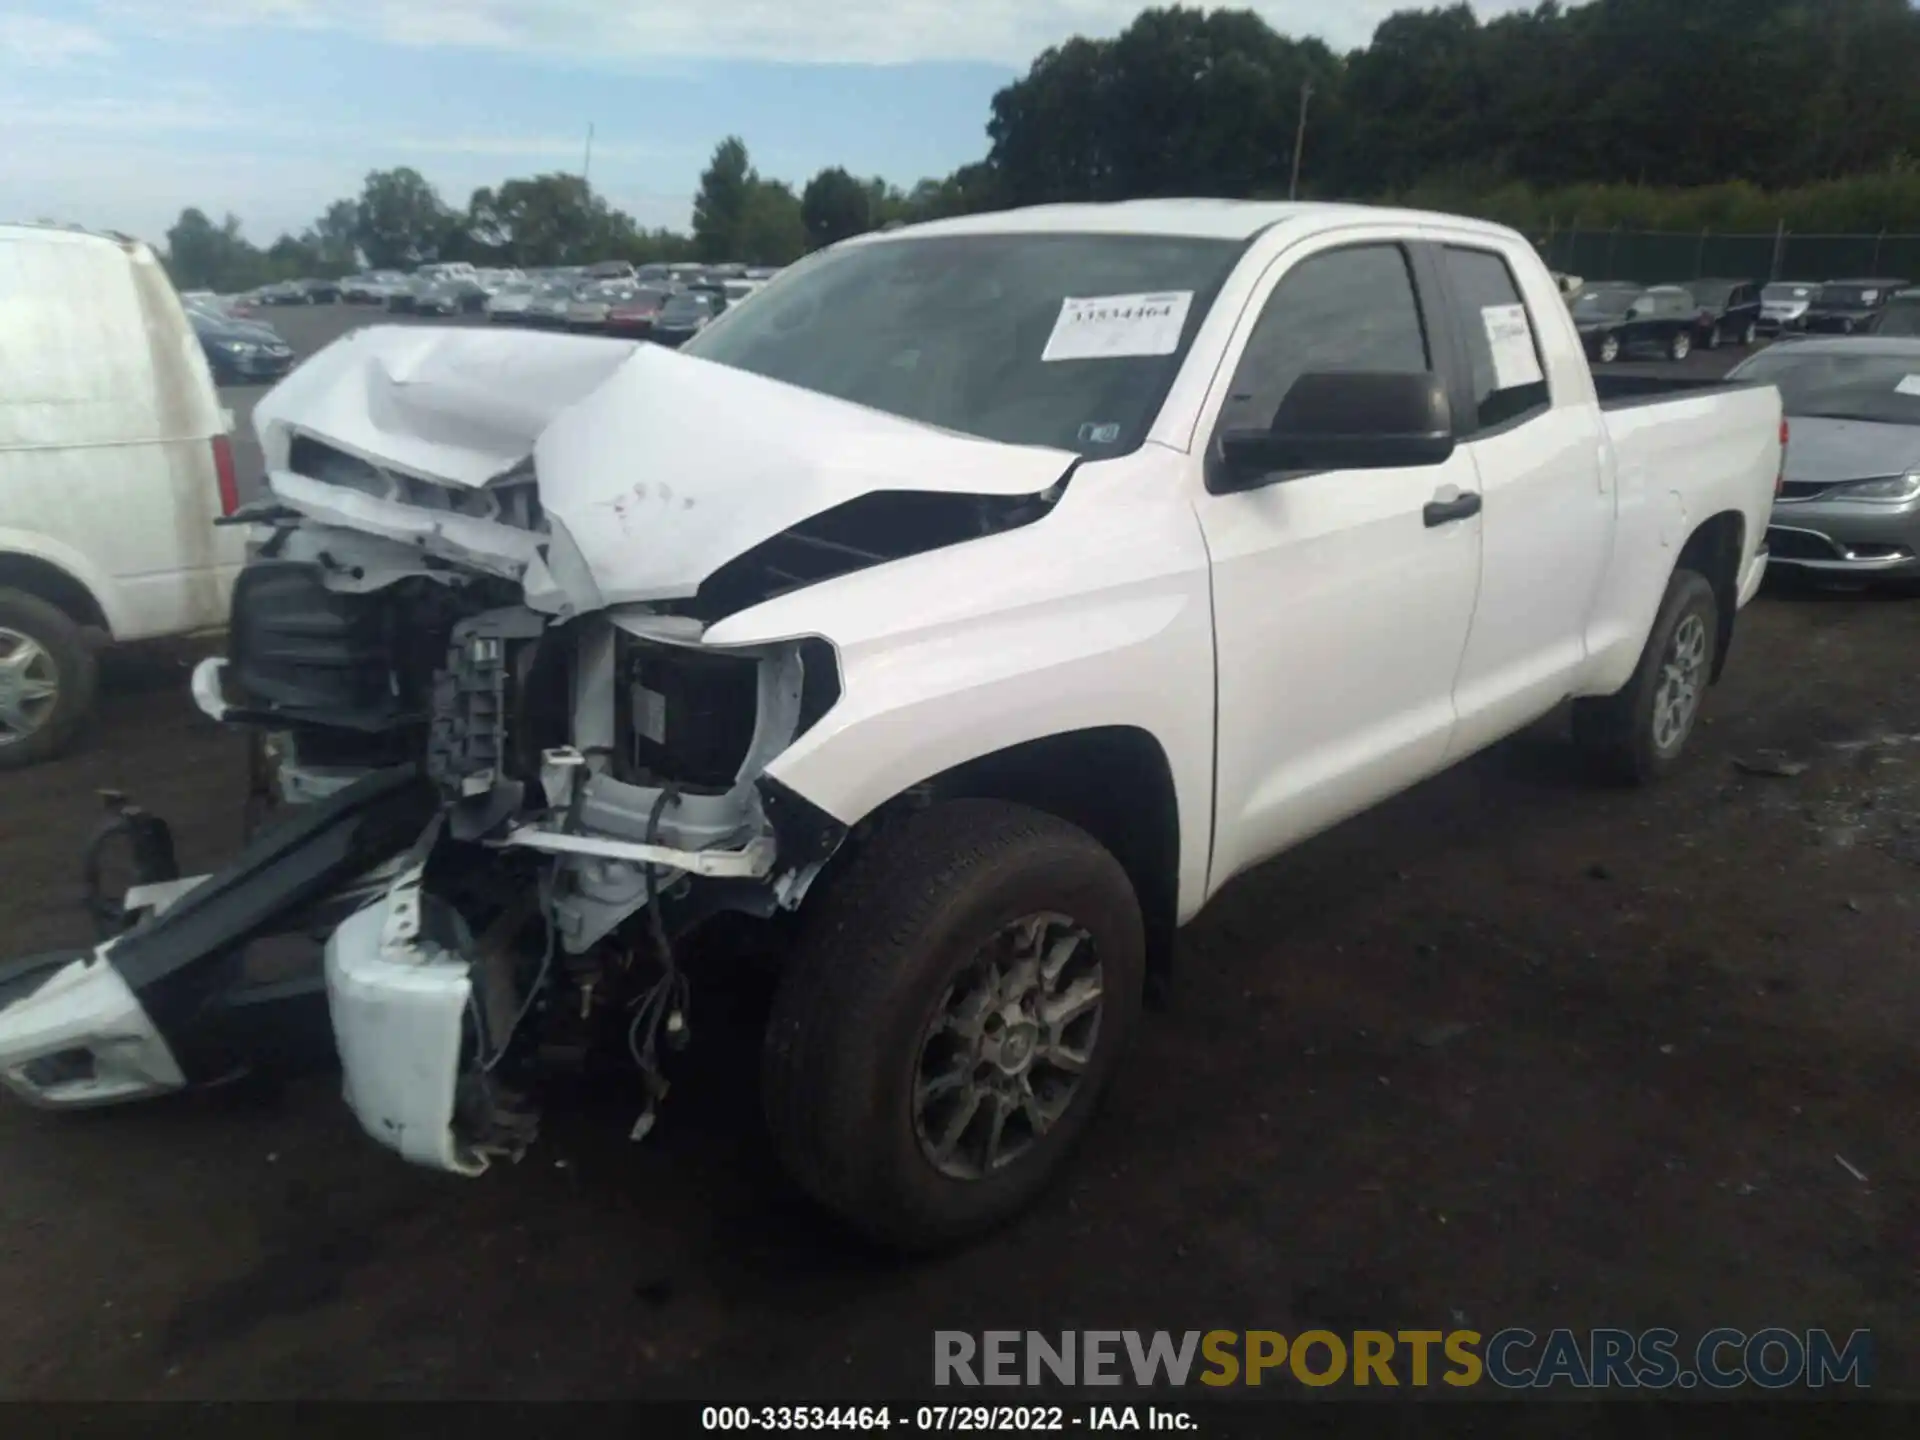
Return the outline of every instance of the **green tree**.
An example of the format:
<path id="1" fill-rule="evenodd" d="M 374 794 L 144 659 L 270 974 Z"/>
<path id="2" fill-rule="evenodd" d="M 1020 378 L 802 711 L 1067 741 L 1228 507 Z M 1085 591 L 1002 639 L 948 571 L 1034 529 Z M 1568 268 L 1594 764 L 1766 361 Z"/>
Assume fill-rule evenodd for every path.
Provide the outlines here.
<path id="1" fill-rule="evenodd" d="M 483 188 L 474 193 L 463 222 L 467 234 L 482 249 L 514 265 L 547 265 L 581 263 L 599 258 L 628 242 L 634 229 L 630 218 L 612 208 L 577 174 L 553 173 L 505 181 L 497 190 Z"/>
<path id="2" fill-rule="evenodd" d="M 366 178 L 358 206 L 357 241 L 369 264 L 381 268 L 407 267 L 435 258 L 448 237 L 453 218 L 433 187 L 415 170 L 402 166 L 392 170 L 371 172 Z"/>
<path id="3" fill-rule="evenodd" d="M 359 205 L 353 199 L 341 199 L 332 203 L 302 237 L 317 253 L 317 270 L 330 276 L 344 275 L 358 268 Z"/>
<path id="4" fill-rule="evenodd" d="M 800 200 L 808 242 L 815 247 L 823 247 L 865 231 L 873 225 L 873 204 L 869 187 L 853 177 L 844 168 L 834 167 L 819 171 L 806 185 Z"/>
<path id="5" fill-rule="evenodd" d="M 167 266 L 175 285 L 181 289 L 208 289 L 228 293 L 257 286 L 270 277 L 267 258 L 242 235 L 239 217 L 229 214 L 216 226 L 202 210 L 188 207 L 166 234 Z"/>
<path id="6" fill-rule="evenodd" d="M 760 180 L 756 178 L 749 188 L 735 233 L 731 258 L 760 265 L 785 265 L 799 258 L 808 249 L 808 233 L 800 200 L 784 182 Z"/>
<path id="7" fill-rule="evenodd" d="M 740 231 L 750 195 L 759 178 L 751 166 L 745 143 L 737 136 L 729 136 L 716 147 L 710 164 L 701 177 L 693 208 L 693 241 L 700 260 L 714 262 L 736 258 L 732 251 L 738 246 Z"/>

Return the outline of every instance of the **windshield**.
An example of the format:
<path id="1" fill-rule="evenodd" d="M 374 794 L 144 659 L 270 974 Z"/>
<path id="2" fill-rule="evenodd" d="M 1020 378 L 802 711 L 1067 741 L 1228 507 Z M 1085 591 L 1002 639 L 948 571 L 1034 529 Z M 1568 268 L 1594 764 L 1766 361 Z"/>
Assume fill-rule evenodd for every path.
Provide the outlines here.
<path id="1" fill-rule="evenodd" d="M 1241 253 L 1235 242 L 1173 237 L 1066 234 L 997 234 L 881 240 L 823 253 L 788 270 L 749 305 L 731 309 L 690 344 L 688 353 L 924 423 L 987 439 L 1106 455 L 1128 452 L 1142 443 L 1215 292 Z M 1125 313 L 1157 301 L 1157 316 L 1104 312 L 1091 303 L 1104 299 Z M 1082 316 L 1083 330 L 1062 336 L 1059 325 L 1067 312 Z"/>
<path id="2" fill-rule="evenodd" d="M 1815 292 L 1813 286 L 1792 284 L 1770 284 L 1763 289 L 1763 300 L 1778 303 L 1811 301 Z"/>
<path id="3" fill-rule="evenodd" d="M 1684 287 L 1702 308 L 1721 308 L 1728 305 L 1737 286 L 1735 282 L 1698 281 Z"/>
<path id="4" fill-rule="evenodd" d="M 1884 292 L 1876 287 L 1865 287 L 1854 285 L 1826 285 L 1819 292 L 1819 303 L 1826 306 L 1857 308 L 1870 307 L 1878 303 Z"/>
<path id="5" fill-rule="evenodd" d="M 1911 354 L 1807 353 L 1792 345 L 1769 350 L 1738 368 L 1729 378 L 1775 384 L 1781 391 L 1788 416 L 1858 420 L 1880 423 L 1920 425 L 1920 347 Z"/>
<path id="6" fill-rule="evenodd" d="M 667 300 L 660 311 L 664 319 L 697 319 L 710 313 L 710 302 L 704 295 L 680 294 Z"/>
<path id="7" fill-rule="evenodd" d="M 1604 318 L 1625 316 L 1639 297 L 1639 293 L 1631 290 L 1601 290 L 1581 292 L 1573 301 L 1573 313 L 1576 318 Z"/>

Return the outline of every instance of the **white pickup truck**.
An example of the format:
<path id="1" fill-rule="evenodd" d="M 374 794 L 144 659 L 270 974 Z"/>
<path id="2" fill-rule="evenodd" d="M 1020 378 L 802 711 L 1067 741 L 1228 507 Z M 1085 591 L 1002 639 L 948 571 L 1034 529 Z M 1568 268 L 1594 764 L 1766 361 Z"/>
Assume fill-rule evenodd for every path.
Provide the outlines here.
<path id="1" fill-rule="evenodd" d="M 120 929 L 91 951 L 33 957 L 0 970 L 0 1077 L 22 1097 L 53 1107 L 148 1096 L 231 1073 L 264 1011 L 242 958 L 263 934 L 326 934 L 323 993 L 350 1105 L 370 1135 L 413 1161 L 471 1174 L 533 1140 L 543 1056 L 613 1050 L 645 1077 L 636 1136 L 651 1126 L 674 1048 L 692 1034 L 699 928 L 723 911 L 792 929 L 764 1048 L 764 1099 L 779 1152 L 806 1190 L 860 1229 L 905 1248 L 950 1242 L 1017 1212 L 1060 1164 L 1117 1065 L 1147 989 L 1173 967 L 1175 934 L 1234 876 L 1573 700 L 1573 735 L 1605 776 L 1644 781 L 1676 763 L 1766 563 L 1762 544 L 1786 438 L 1773 388 L 1594 380 L 1548 269 L 1515 232 L 1438 215 L 1341 206 L 1155 201 L 981 215 L 855 239 L 808 258 L 678 352 L 601 340 L 440 329 L 365 329 L 319 353 L 257 406 L 271 495 L 254 513 L 264 539 L 235 589 L 229 653 L 194 676 L 203 709 L 255 732 L 280 814 L 219 874 L 179 879 L 153 844 Z"/>

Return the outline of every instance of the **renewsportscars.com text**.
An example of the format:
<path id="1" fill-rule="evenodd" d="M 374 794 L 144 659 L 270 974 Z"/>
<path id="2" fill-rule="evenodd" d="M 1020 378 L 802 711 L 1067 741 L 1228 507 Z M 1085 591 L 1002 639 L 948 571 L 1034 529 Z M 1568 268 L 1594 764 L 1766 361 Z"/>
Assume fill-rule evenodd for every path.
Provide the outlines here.
<path id="1" fill-rule="evenodd" d="M 1694 1389 L 1871 1387 L 1873 1365 L 1872 1334 L 1860 1329 L 1840 1337 L 1821 1329 L 1712 1330 L 1687 1343 L 1675 1330 L 1557 1329 L 1542 1333 L 1516 1327 L 1486 1335 L 1472 1330 L 1305 1331 L 1290 1336 L 1276 1331 L 938 1331 L 933 1338 L 934 1385 L 944 1387 L 1015 1386 L 1252 1387 L 1267 1385 L 1537 1389 Z"/>

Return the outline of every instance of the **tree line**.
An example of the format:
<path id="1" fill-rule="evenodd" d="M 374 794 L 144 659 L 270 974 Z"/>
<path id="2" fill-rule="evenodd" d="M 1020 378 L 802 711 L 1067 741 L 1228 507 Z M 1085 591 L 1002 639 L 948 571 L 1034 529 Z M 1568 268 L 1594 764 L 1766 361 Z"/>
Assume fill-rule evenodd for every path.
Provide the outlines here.
<path id="1" fill-rule="evenodd" d="M 1368 46 L 1342 56 L 1318 40 L 1283 36 L 1251 11 L 1148 8 L 1114 39 L 1074 39 L 1048 49 L 992 99 L 983 159 L 906 189 L 832 166 L 800 187 L 760 175 L 738 136 L 721 141 L 698 185 L 690 233 L 642 228 L 577 176 L 548 173 L 475 190 L 464 207 L 450 205 L 412 168 L 373 172 L 357 198 L 337 201 L 310 227 L 259 250 L 242 236 L 239 220 L 186 210 L 166 238 L 171 266 L 183 287 L 241 288 L 268 279 L 456 259 L 526 266 L 615 258 L 784 264 L 809 250 L 870 229 L 1010 205 L 1174 195 L 1285 197 L 1297 176 L 1302 197 L 1394 200 L 1443 206 L 1524 226 L 1835 230 L 1920 230 L 1920 13 L 1909 0 L 1609 0 L 1571 6 L 1548 1 L 1483 23 L 1468 5 L 1398 12 L 1381 23 Z"/>

